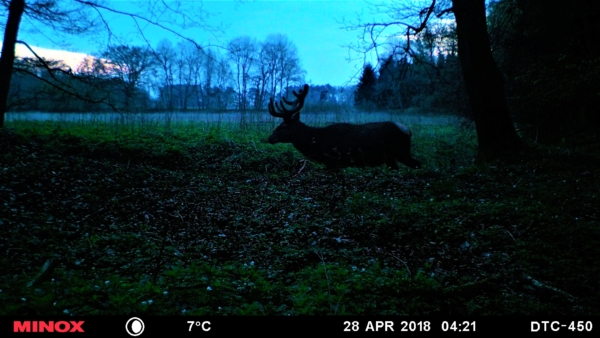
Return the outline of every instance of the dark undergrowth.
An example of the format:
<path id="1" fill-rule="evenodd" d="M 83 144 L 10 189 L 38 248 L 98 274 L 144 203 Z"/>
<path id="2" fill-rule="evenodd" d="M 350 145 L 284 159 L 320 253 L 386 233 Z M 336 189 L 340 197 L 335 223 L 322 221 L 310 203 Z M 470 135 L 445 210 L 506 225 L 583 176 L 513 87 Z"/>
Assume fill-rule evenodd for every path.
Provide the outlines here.
<path id="1" fill-rule="evenodd" d="M 529 154 L 515 163 L 473 164 L 473 133 L 448 126 L 414 126 L 414 155 L 424 163 L 424 169 L 391 171 L 384 168 L 346 169 L 339 175 L 305 160 L 291 146 L 265 144 L 268 131 L 252 130 L 180 129 L 119 132 L 104 126 L 85 127 L 22 123 L 0 132 L 0 313 L 5 314 L 259 314 L 406 314 L 415 315 L 600 314 L 600 211 L 600 159 L 598 147 L 570 148 L 531 146 Z"/>

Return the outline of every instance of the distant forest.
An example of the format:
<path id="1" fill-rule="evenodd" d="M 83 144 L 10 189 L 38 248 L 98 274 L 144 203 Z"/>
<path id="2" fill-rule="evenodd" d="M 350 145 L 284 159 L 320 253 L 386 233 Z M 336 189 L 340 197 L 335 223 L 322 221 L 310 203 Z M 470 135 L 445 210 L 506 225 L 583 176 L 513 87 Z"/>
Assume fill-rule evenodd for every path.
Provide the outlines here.
<path id="1" fill-rule="evenodd" d="M 94 58 L 88 58 L 76 69 L 71 69 L 56 61 L 41 62 L 33 59 L 16 59 L 8 104 L 11 111 L 139 111 L 176 110 L 265 110 L 269 97 L 278 99 L 303 86 L 305 73 L 295 45 L 285 35 L 274 34 L 261 41 L 245 36 L 232 39 L 227 45 L 227 53 L 220 53 L 212 49 L 200 49 L 185 40 L 175 44 L 165 39 L 153 48 L 121 45 L 109 47 Z M 550 137 L 600 128 L 600 118 L 598 113 L 600 78 L 600 26 L 596 20 L 586 20 L 585 8 L 554 2 L 518 7 L 518 1 L 498 1 L 491 4 L 488 10 L 488 29 L 493 55 L 504 78 L 508 102 L 514 121 L 536 133 L 535 137 Z M 409 51 L 399 48 L 383 53 L 377 65 L 366 65 L 356 86 L 340 87 L 313 84 L 306 100 L 307 110 L 404 110 L 412 108 L 422 112 L 454 114 L 471 118 L 470 106 L 464 86 L 461 67 L 458 56 L 455 23 L 429 27 L 420 40 L 411 42 Z M 575 34 L 571 27 L 581 27 Z M 571 109 L 575 101 L 579 108 Z"/>
<path id="2" fill-rule="evenodd" d="M 271 35 L 262 43 L 248 37 L 233 38 L 227 45 L 228 54 L 221 54 L 211 49 L 200 49 L 185 40 L 174 45 L 169 40 L 163 40 L 154 48 L 121 45 L 109 47 L 97 56 L 87 58 L 75 69 L 71 69 L 62 62 L 29 58 L 15 59 L 15 71 L 11 83 L 9 106 L 11 111 L 49 111 L 53 112 L 110 111 L 146 111 L 167 110 L 171 111 L 212 110 L 265 110 L 270 97 L 278 98 L 304 84 L 304 74 L 295 45 L 283 35 Z M 308 108 L 333 109 L 352 106 L 354 87 L 336 87 L 328 85 L 311 85 L 311 92 L 306 100 Z"/>

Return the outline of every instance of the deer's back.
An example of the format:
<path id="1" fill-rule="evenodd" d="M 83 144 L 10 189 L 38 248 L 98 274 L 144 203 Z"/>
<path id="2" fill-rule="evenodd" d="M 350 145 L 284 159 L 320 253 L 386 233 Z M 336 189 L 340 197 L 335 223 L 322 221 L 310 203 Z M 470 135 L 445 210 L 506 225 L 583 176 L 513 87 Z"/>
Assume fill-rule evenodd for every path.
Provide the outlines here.
<path id="1" fill-rule="evenodd" d="M 410 131 L 404 125 L 389 122 L 375 122 L 363 124 L 359 124 L 339 123 L 330 125 L 323 128 L 319 136 L 325 139 L 329 139 L 331 144 L 343 144 L 349 147 L 355 147 L 372 145 L 383 146 L 387 144 L 392 144 L 409 140 L 410 136 Z"/>

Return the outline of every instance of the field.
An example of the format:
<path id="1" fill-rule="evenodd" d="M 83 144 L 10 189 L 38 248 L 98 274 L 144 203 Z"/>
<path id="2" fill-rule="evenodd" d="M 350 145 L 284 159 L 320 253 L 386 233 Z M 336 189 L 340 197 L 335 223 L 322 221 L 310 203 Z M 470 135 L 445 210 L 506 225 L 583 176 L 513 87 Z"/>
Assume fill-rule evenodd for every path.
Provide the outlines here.
<path id="1" fill-rule="evenodd" d="M 0 261 L 0 314 L 37 315 L 141 314 L 330 315 L 355 314 L 398 315 L 479 315 L 538 314 L 600 315 L 600 211 L 600 151 L 597 145 L 529 146 L 527 153 L 513 163 L 473 163 L 477 143 L 473 129 L 449 121 L 437 123 L 431 118 L 406 120 L 413 133 L 413 156 L 424 163 L 422 170 L 374 168 L 345 170 L 339 175 L 305 159 L 290 145 L 271 145 L 265 142 L 274 125 L 185 122 L 132 127 L 119 124 L 9 121 L 7 130 L 0 130 Z"/>

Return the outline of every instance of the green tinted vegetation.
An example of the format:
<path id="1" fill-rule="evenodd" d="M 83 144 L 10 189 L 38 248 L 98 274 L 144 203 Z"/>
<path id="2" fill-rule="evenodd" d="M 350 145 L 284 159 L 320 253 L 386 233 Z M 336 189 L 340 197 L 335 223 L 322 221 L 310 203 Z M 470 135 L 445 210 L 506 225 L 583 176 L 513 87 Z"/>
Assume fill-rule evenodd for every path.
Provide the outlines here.
<path id="1" fill-rule="evenodd" d="M 425 164 L 422 170 L 376 168 L 343 170 L 345 189 L 340 176 L 306 160 L 290 146 L 264 143 L 271 129 L 251 126 L 183 124 L 170 127 L 123 128 L 113 125 L 9 122 L 8 129 L 0 131 L 0 248 L 2 252 L 0 283 L 0 313 L 5 314 L 332 314 L 438 314 L 449 315 L 536 314 L 600 314 L 600 268 L 596 261 L 600 254 L 598 148 L 533 146 L 526 159 L 511 163 L 472 164 L 476 147 L 474 131 L 454 125 L 410 125 L 413 132 L 413 155 Z M 45 262 L 55 262 L 41 274 Z"/>

